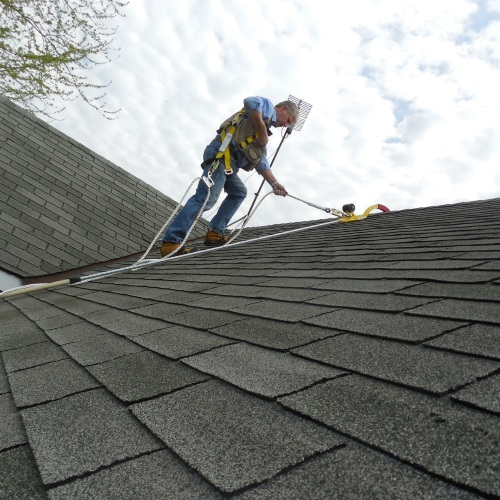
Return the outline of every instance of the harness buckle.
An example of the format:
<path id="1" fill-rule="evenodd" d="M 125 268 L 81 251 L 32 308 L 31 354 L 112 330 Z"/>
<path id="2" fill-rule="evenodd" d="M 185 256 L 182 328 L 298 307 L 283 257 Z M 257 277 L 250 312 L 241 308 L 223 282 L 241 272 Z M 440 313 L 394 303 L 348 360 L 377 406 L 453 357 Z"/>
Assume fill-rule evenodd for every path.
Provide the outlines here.
<path id="1" fill-rule="evenodd" d="M 218 168 L 220 163 L 220 159 L 219 158 L 215 158 L 212 162 L 208 171 L 209 176 L 210 175 Z"/>
<path id="2" fill-rule="evenodd" d="M 234 172 L 232 168 L 227 169 L 226 167 L 225 172 L 225 174 L 228 175 L 234 174 L 232 173 Z"/>
<path id="3" fill-rule="evenodd" d="M 202 176 L 202 180 L 204 181 L 208 188 L 210 188 L 214 185 L 214 181 L 212 180 L 211 173 L 209 172 L 207 172 L 207 176 Z"/>

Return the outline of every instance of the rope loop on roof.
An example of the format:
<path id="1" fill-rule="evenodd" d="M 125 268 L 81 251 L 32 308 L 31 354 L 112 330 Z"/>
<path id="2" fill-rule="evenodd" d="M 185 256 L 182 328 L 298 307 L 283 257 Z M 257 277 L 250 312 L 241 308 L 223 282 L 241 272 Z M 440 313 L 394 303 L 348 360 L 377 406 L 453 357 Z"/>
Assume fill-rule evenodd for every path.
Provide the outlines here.
<path id="1" fill-rule="evenodd" d="M 210 178 L 202 177 L 196 177 L 191 183 L 186 190 L 180 201 L 178 203 L 175 209 L 151 242 L 148 248 L 145 252 L 136 262 L 136 264 L 145 261 L 147 256 L 150 252 L 156 242 L 169 225 L 179 210 L 188 193 L 196 181 L 204 180 L 207 186 L 207 195 L 193 223 L 188 230 L 179 247 L 174 250 L 161 259 L 162 260 L 172 256 L 180 250 L 192 231 L 201 216 L 208 201 L 213 183 Z M 159 259 L 155 259 L 156 262 Z"/>
<path id="2" fill-rule="evenodd" d="M 76 278 L 72 278 L 55 282 L 32 284 L 14 288 L 0 293 L 0 297 L 16 295 L 29 292 L 31 290 L 40 290 L 63 285 L 75 285 L 85 283 L 116 274 L 127 271 L 133 271 L 168 260 L 176 260 L 182 258 L 188 258 L 194 255 L 220 250 L 229 246 L 234 246 L 263 240 L 283 235 L 332 224 L 339 222 L 339 220 L 330 221 L 326 223 L 321 223 L 313 226 L 309 226 L 251 239 L 237 243 L 232 243 L 241 233 L 262 203 L 274 191 L 271 191 L 265 195 L 251 212 L 244 217 L 240 229 L 234 228 L 231 234 L 237 231 L 235 235 L 230 237 L 229 242 L 222 246 L 177 256 L 173 255 L 183 246 L 202 214 L 210 195 L 211 179 L 203 177 L 196 177 L 189 186 L 175 209 L 163 226 L 158 232 L 146 251 L 134 264 L 121 268 Z M 195 219 L 179 247 L 169 254 L 159 259 L 145 259 L 150 252 L 159 237 L 170 223 L 176 214 L 194 183 L 200 180 L 204 180 L 208 189 L 206 198 Z M 342 216 L 342 212 L 335 209 L 330 209 L 322 207 L 289 194 L 290 197 L 314 207 L 325 211 L 336 217 Z"/>
<path id="3" fill-rule="evenodd" d="M 11 289 L 0 293 L 0 297 L 5 297 L 17 295 L 29 292 L 31 288 L 34 291 L 66 285 L 72 286 L 96 280 L 129 271 L 133 271 L 151 266 L 161 262 L 164 259 L 151 259 L 130 265 L 123 268 L 115 269 L 81 277 L 82 278 L 73 278 L 56 282 L 26 285 L 15 289 Z M 285 235 L 304 231 L 321 227 L 338 223 L 340 221 L 336 220 L 321 223 L 310 226 L 303 227 L 250 239 L 239 242 L 233 243 L 229 247 L 233 247 L 273 238 Z M 167 260 L 172 261 L 188 258 L 202 254 L 227 249 L 228 244 L 222 246 L 210 248 L 191 253 L 171 257 Z"/>

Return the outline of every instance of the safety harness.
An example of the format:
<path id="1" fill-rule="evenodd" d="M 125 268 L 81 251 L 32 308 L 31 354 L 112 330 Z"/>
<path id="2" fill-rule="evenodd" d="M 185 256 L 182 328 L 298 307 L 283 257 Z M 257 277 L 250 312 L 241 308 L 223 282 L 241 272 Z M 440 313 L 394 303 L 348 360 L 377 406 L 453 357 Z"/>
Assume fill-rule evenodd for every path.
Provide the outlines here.
<path id="1" fill-rule="evenodd" d="M 208 173 L 208 177 L 203 177 L 203 178 L 207 184 L 212 185 L 211 176 L 217 169 L 219 166 L 222 158 L 224 158 L 225 175 L 230 175 L 234 173 L 231 164 L 231 151 L 230 144 L 232 139 L 246 112 L 246 108 L 243 108 L 223 123 L 218 131 L 221 136 L 222 141 L 218 151 L 210 166 Z M 246 138 L 238 143 L 237 146 L 242 150 L 244 150 L 250 146 L 258 137 L 258 133 L 256 131 L 255 133 Z"/>

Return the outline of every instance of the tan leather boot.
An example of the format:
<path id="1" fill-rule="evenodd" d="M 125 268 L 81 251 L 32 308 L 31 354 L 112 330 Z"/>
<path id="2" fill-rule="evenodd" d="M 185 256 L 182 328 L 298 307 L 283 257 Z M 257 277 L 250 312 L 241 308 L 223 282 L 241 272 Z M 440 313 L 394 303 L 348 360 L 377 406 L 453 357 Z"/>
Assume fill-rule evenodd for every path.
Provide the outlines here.
<path id="1" fill-rule="evenodd" d="M 227 243 L 229 239 L 228 236 L 219 233 L 213 230 L 209 230 L 206 234 L 204 244 L 207 246 L 221 246 Z"/>
<path id="2" fill-rule="evenodd" d="M 161 247 L 160 250 L 162 257 L 164 257 L 168 255 L 178 248 L 180 247 L 180 243 L 170 242 L 163 242 Z M 181 255 L 185 254 L 190 253 L 192 249 L 190 248 L 185 247 L 181 249 L 174 255 Z"/>

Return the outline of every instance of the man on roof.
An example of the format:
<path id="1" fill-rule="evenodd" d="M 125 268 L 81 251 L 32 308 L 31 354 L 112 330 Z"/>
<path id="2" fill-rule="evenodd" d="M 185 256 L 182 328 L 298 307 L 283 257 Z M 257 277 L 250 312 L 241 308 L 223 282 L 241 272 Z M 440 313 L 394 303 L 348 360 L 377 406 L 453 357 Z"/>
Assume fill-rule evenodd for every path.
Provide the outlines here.
<path id="1" fill-rule="evenodd" d="M 247 189 L 237 174 L 239 169 L 249 171 L 255 169 L 271 186 L 275 195 L 286 196 L 287 192 L 284 186 L 278 182 L 269 165 L 266 146 L 271 134 L 270 127 L 289 127 L 295 124 L 299 115 L 298 105 L 291 101 L 284 101 L 274 106 L 269 99 L 261 97 L 249 97 L 243 100 L 244 108 L 230 117 L 221 124 L 216 136 L 203 152 L 203 178 L 210 176 L 213 183 L 204 211 L 212 209 L 224 188 L 226 196 L 210 223 L 210 228 L 205 237 L 205 246 L 220 246 L 229 241 L 224 232 L 229 222 L 240 206 L 247 195 Z M 163 257 L 177 250 L 180 246 L 207 197 L 208 189 L 207 183 L 202 179 L 199 183 L 195 194 L 188 200 L 183 208 L 172 222 L 164 235 L 161 251 Z M 176 253 L 187 253 L 191 249 L 183 248 Z M 221 148 L 221 144 L 227 143 L 230 137 L 229 146 Z M 215 158 L 219 158 L 218 166 L 214 169 Z"/>

